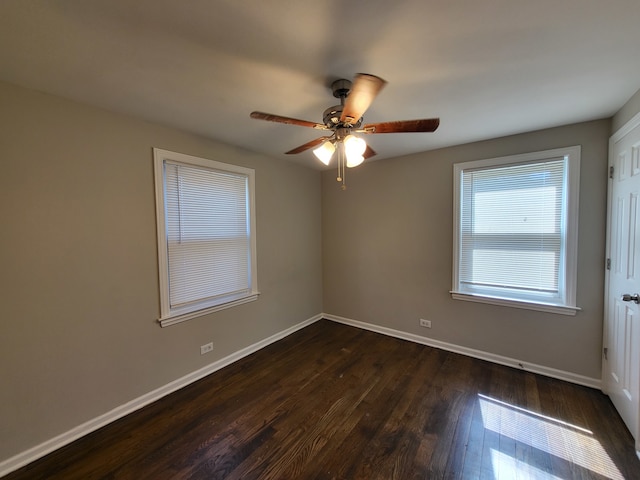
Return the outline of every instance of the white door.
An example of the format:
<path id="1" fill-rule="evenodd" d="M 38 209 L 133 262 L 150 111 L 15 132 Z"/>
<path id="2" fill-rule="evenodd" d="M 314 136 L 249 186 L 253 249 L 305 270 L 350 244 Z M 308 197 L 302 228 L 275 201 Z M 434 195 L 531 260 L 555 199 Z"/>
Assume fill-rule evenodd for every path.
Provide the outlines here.
<path id="1" fill-rule="evenodd" d="M 607 235 L 608 265 L 605 298 L 603 381 L 603 389 L 610 397 L 636 441 L 636 450 L 640 451 L 640 265 L 640 114 L 611 138 L 609 156 L 610 177 Z"/>

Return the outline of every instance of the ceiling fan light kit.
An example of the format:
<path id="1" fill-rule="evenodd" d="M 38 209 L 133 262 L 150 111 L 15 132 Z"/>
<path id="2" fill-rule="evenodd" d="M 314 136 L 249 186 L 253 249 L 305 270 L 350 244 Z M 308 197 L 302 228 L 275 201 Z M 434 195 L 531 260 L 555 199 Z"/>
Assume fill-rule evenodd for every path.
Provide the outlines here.
<path id="1" fill-rule="evenodd" d="M 323 163 L 328 166 L 335 151 L 335 145 L 330 141 L 326 141 L 320 146 L 313 150 L 314 155 Z"/>
<path id="2" fill-rule="evenodd" d="M 360 165 L 364 160 L 363 155 L 367 147 L 366 142 L 361 138 L 350 134 L 345 137 L 343 142 L 345 151 L 345 155 L 347 160 L 347 167 L 351 168 Z"/>
<path id="3" fill-rule="evenodd" d="M 374 123 L 363 125 L 363 115 L 380 92 L 387 82 L 379 77 L 368 74 L 357 74 L 353 83 L 345 79 L 338 79 L 331 84 L 333 96 L 340 99 L 340 105 L 331 106 L 323 112 L 323 124 L 256 111 L 251 113 L 251 118 L 268 121 L 308 127 L 333 132 L 331 135 L 317 138 L 285 153 L 288 154 L 297 154 L 312 148 L 315 156 L 324 164 L 328 166 L 337 149 L 338 171 L 337 180 L 342 183 L 342 190 L 346 189 L 345 178 L 345 166 L 350 168 L 360 165 L 366 159 L 377 154 L 364 140 L 352 133 L 370 134 L 389 133 L 434 132 L 439 126 L 439 118 Z"/>

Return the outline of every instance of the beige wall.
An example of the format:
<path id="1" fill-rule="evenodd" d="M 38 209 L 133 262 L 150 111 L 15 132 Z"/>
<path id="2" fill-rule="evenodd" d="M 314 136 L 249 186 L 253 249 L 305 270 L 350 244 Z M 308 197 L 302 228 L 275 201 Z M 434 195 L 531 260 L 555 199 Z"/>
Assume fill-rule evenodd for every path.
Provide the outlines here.
<path id="1" fill-rule="evenodd" d="M 372 162 L 347 173 L 347 191 L 340 191 L 333 171 L 323 172 L 323 307 L 327 313 L 423 336 L 465 347 L 501 355 L 599 380 L 602 331 L 607 171 L 607 147 L 611 121 L 601 120 L 443 149 L 390 160 Z M 577 301 L 582 310 L 575 317 L 454 300 L 449 296 L 452 280 L 452 167 L 454 163 L 550 149 L 574 145 L 582 145 L 580 191 L 578 284 Z M 433 321 L 430 331 L 418 326 L 419 317 Z"/>
<path id="2" fill-rule="evenodd" d="M 321 313 L 321 173 L 252 153 L 181 132 L 6 84 L 0 82 L 0 183 L 1 257 L 0 280 L 2 318 L 0 328 L 0 462 L 234 352 Z M 159 308 L 152 146 L 253 168 L 256 172 L 258 273 L 260 300 L 163 329 L 158 326 Z M 198 347 L 212 340 L 215 351 L 202 357 Z"/>
<path id="3" fill-rule="evenodd" d="M 167 128 L 0 82 L 0 243 L 0 287 L 3 312 L 0 328 L 0 462 L 234 352 L 307 319 L 321 311 L 594 378 L 600 377 L 607 148 L 608 135 L 640 110 L 640 91 L 613 119 L 579 124 L 370 163 L 348 173 L 348 191 L 339 190 L 334 171 L 318 172 Z M 560 147 L 582 144 L 578 303 L 583 310 L 571 317 L 458 301 L 450 299 L 452 252 L 452 163 Z M 255 302 L 163 329 L 158 326 L 159 306 L 152 159 L 152 146 L 256 168 L 259 289 L 263 295 Z M 213 341 L 214 353 L 199 355 L 199 345 Z M 432 320 L 433 328 L 427 331 L 416 326 L 420 317 Z"/>
<path id="4" fill-rule="evenodd" d="M 614 133 L 622 127 L 626 123 L 633 118 L 636 114 L 640 112 L 640 91 L 639 89 L 615 115 L 612 120 L 612 133 Z"/>

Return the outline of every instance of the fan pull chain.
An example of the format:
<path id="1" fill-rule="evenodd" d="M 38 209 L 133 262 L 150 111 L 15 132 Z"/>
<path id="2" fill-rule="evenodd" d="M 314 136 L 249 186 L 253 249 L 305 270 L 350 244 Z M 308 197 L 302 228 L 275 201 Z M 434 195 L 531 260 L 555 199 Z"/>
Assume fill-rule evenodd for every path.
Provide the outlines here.
<path id="1" fill-rule="evenodd" d="M 338 172 L 336 180 L 339 182 L 342 182 L 341 188 L 343 191 L 346 190 L 346 181 L 345 179 L 346 175 L 345 162 L 346 164 L 345 158 L 346 158 L 344 150 L 344 143 L 340 143 L 338 150 L 338 160 L 337 164 Z"/>

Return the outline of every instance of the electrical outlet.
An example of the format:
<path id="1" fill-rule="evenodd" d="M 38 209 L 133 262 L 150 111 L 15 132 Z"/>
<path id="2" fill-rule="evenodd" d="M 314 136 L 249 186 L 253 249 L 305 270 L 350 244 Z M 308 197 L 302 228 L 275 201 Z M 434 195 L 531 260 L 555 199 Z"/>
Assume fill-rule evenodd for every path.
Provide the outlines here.
<path id="1" fill-rule="evenodd" d="M 420 319 L 419 322 L 420 326 L 423 327 L 427 328 L 431 328 L 431 321 L 429 320 L 424 319 Z"/>
<path id="2" fill-rule="evenodd" d="M 212 351 L 213 349 L 213 344 L 211 341 L 210 343 L 203 345 L 200 348 L 201 355 L 203 355 Z"/>

